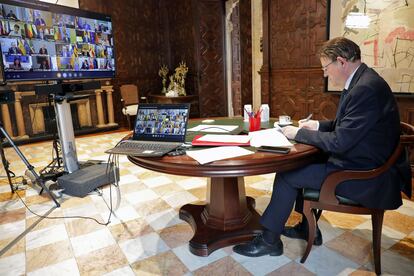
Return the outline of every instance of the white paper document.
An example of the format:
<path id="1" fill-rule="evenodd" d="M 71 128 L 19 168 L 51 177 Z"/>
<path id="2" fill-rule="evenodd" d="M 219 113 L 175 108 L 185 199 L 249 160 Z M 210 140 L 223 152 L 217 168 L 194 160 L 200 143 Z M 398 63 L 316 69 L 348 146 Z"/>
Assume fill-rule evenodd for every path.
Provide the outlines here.
<path id="1" fill-rule="evenodd" d="M 223 133 L 227 133 L 234 130 L 239 126 L 235 125 L 204 125 L 202 124 L 195 127 L 187 129 L 187 131 L 193 131 L 208 132 Z"/>
<path id="2" fill-rule="evenodd" d="M 208 134 L 196 139 L 199 141 L 213 142 L 232 143 L 248 143 L 250 139 L 251 138 L 247 135 L 220 135 Z"/>
<path id="3" fill-rule="evenodd" d="M 275 128 L 271 128 L 271 129 L 260 130 L 260 131 L 249 132 L 250 140 L 250 145 L 255 147 L 266 146 L 287 147 L 292 147 L 293 145 L 283 134 L 282 132 Z"/>
<path id="4" fill-rule="evenodd" d="M 236 146 L 220 146 L 222 147 L 217 147 L 200 150 L 194 151 L 187 151 L 186 154 L 201 164 L 205 164 L 211 162 L 224 159 L 252 154 L 255 152 Z"/>

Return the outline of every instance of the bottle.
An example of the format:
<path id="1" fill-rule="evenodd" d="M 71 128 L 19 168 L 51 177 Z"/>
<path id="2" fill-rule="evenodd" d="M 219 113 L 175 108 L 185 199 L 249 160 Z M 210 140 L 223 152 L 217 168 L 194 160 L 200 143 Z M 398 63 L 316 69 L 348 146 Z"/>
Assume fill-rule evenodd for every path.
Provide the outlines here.
<path id="1" fill-rule="evenodd" d="M 261 107 L 261 122 L 265 122 L 269 121 L 270 116 L 269 112 L 270 114 L 269 105 L 267 104 L 262 104 Z"/>
<path id="2" fill-rule="evenodd" d="M 249 115 L 250 114 L 247 114 L 252 112 L 252 106 L 251 104 L 247 104 L 245 105 L 244 106 L 244 121 L 247 122 L 249 121 Z"/>

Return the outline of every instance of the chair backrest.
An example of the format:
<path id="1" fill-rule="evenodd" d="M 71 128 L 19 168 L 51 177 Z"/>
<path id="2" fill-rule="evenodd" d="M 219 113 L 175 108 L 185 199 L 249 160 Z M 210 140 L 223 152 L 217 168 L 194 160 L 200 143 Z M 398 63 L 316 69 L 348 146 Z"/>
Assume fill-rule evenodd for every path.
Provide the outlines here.
<path id="1" fill-rule="evenodd" d="M 376 177 L 388 170 L 397 161 L 405 147 L 410 151 L 410 147 L 414 147 L 414 126 L 403 122 L 400 123 L 401 129 L 400 142 L 386 163 L 379 167 L 371 170 L 365 171 L 357 171 L 347 170 L 334 172 L 329 175 L 325 180 L 321 188 L 319 200 L 331 204 L 337 204 L 338 201 L 336 197 L 334 192 L 338 184 L 344 181 L 355 179 L 353 180 L 371 179 Z"/>
<path id="2" fill-rule="evenodd" d="M 134 84 L 125 84 L 120 86 L 120 90 L 121 96 L 123 100 L 125 105 L 129 105 L 138 104 L 139 102 L 139 96 L 138 87 Z"/>
<path id="3" fill-rule="evenodd" d="M 402 133 L 400 137 L 400 143 L 404 145 L 405 146 L 413 146 L 414 144 L 414 126 L 411 125 L 407 123 L 402 122 L 400 123 L 401 127 L 401 131 Z"/>

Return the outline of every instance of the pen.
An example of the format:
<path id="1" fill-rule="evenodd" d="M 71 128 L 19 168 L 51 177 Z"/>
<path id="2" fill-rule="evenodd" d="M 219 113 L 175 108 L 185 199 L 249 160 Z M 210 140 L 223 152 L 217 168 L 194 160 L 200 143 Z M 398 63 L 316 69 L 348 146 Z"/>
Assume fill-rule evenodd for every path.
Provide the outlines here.
<path id="1" fill-rule="evenodd" d="M 310 120 L 312 118 L 313 114 L 314 113 L 310 113 L 305 119 L 299 120 L 302 122 L 306 122 Z"/>
<path id="2" fill-rule="evenodd" d="M 246 107 L 245 109 L 244 107 L 245 112 L 247 113 L 249 117 L 252 117 L 252 112 L 247 111 Z"/>

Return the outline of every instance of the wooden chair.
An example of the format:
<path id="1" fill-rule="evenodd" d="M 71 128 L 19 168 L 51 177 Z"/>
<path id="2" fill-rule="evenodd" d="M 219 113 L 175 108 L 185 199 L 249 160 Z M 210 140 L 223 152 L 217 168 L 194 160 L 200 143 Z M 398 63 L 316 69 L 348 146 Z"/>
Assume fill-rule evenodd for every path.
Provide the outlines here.
<path id="1" fill-rule="evenodd" d="M 366 171 L 355 171 L 347 170 L 334 172 L 328 175 L 321 187 L 320 191 L 311 189 L 304 189 L 304 204 L 303 211 L 308 223 L 309 229 L 307 245 L 305 252 L 301 260 L 301 264 L 305 262 L 311 250 L 313 244 L 316 231 L 316 222 L 319 218 L 323 210 L 345 213 L 371 215 L 372 220 L 373 250 L 375 269 L 376 274 L 381 274 L 381 264 L 380 253 L 383 218 L 385 210 L 366 208 L 351 200 L 340 196 L 335 195 L 336 186 L 342 182 L 348 180 L 364 180 L 374 178 L 380 175 L 389 169 L 398 159 L 406 146 L 408 147 L 414 145 L 414 126 L 401 122 L 401 127 L 402 133 L 400 137 L 400 142 L 391 156 L 385 164 L 378 168 Z"/>
<path id="2" fill-rule="evenodd" d="M 131 116 L 136 116 L 139 100 L 139 96 L 138 87 L 134 84 L 125 84 L 120 86 L 121 100 L 121 101 L 123 105 L 122 112 L 127 118 L 128 124 L 128 128 L 131 129 Z"/>

